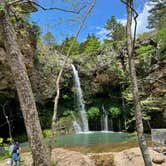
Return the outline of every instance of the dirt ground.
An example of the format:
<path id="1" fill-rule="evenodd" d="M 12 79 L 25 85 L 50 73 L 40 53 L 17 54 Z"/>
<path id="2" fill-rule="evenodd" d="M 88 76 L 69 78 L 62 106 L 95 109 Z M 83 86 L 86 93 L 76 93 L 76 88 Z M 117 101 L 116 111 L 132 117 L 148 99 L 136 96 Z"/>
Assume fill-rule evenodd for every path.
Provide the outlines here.
<path id="1" fill-rule="evenodd" d="M 125 150 L 124 150 L 120 152 L 116 153 L 114 153 L 114 164 L 117 166 L 144 166 L 144 163 L 142 158 L 141 153 L 139 148 L 133 148 Z M 150 155 L 152 160 L 158 161 L 158 162 L 163 160 L 163 163 L 159 164 L 155 164 L 153 161 L 153 166 L 166 166 L 166 156 L 163 155 L 151 149 L 149 149 Z"/>
<path id="2" fill-rule="evenodd" d="M 72 151 L 61 148 L 55 148 L 52 153 L 52 160 L 56 166 L 105 166 L 144 166 L 144 165 L 140 150 L 139 148 L 133 148 L 124 150 L 120 152 L 112 152 L 100 153 L 96 153 L 82 154 L 79 152 Z M 149 149 L 152 160 L 156 162 L 163 162 L 160 164 L 155 164 L 153 161 L 153 166 L 166 166 L 166 156 L 156 152 L 151 149 Z M 26 152 L 21 154 L 22 165 L 25 166 L 30 166 L 32 165 L 32 161 L 31 154 L 30 152 Z M 7 160 L 2 160 L 4 161 L 0 161 L 0 166 L 7 166 Z"/>

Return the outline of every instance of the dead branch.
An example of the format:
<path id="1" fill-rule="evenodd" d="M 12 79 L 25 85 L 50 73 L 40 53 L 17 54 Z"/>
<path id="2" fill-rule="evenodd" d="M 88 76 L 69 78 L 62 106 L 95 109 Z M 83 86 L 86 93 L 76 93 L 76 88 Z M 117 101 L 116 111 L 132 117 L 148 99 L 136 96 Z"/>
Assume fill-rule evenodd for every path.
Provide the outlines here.
<path id="1" fill-rule="evenodd" d="M 11 2 L 7 5 L 10 6 L 15 5 L 19 5 L 20 3 L 24 4 L 22 3 L 29 3 L 33 8 L 35 6 L 45 11 L 48 10 L 58 10 L 63 12 L 67 12 L 71 13 L 78 14 L 87 6 L 85 5 L 84 5 L 81 7 L 80 8 L 78 11 L 71 10 L 58 7 L 48 7 L 50 8 L 45 7 L 38 3 L 34 1 L 30 0 L 24 0 L 26 1 L 22 0 L 18 0 Z M 34 13 L 36 11 L 35 9 Z M 24 11 L 23 13 L 25 13 Z"/>
<path id="2" fill-rule="evenodd" d="M 6 112 L 5 108 L 8 103 L 8 102 L 9 101 L 5 102 L 3 106 L 1 105 L 3 112 L 3 114 L 6 120 L 6 122 L 8 125 L 9 131 L 9 135 L 11 139 L 9 140 L 12 141 L 12 135 L 10 122 L 7 115 L 6 116 Z"/>
<path id="3" fill-rule="evenodd" d="M 68 49 L 66 57 L 63 64 L 56 81 L 56 96 L 54 100 L 54 110 L 52 120 L 51 131 L 49 149 L 50 147 L 50 153 L 51 153 L 54 143 L 54 139 L 56 128 L 56 120 L 57 110 L 59 98 L 60 92 L 60 80 L 62 76 L 63 71 L 69 56 L 70 56 L 70 53 L 74 45 L 74 43 L 78 37 L 79 34 L 84 24 L 86 19 L 91 12 L 96 2 L 96 0 L 93 0 L 93 1 L 90 5 L 88 9 L 83 16 L 82 20 L 79 27 L 74 39 L 69 49 Z"/>
<path id="4" fill-rule="evenodd" d="M 81 10 L 85 8 L 87 6 L 83 5 L 78 11 L 69 10 L 57 7 L 53 7 L 47 8 L 33 1 L 29 1 L 30 3 L 37 6 L 43 10 L 45 11 L 48 10 L 57 10 L 65 12 L 76 13 L 74 14 L 79 14 Z"/>

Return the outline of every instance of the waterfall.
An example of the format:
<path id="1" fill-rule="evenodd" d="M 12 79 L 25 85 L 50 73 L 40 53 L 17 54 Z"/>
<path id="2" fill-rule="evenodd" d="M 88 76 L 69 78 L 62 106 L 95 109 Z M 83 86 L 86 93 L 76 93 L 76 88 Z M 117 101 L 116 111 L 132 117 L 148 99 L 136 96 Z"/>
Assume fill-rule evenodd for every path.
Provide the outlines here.
<path id="1" fill-rule="evenodd" d="M 120 119 L 118 119 L 119 123 L 118 124 L 119 131 L 121 131 L 121 123 Z"/>
<path id="2" fill-rule="evenodd" d="M 108 115 L 106 114 L 104 118 L 104 131 L 108 131 Z"/>
<path id="3" fill-rule="evenodd" d="M 77 106 L 79 113 L 81 122 L 80 127 L 81 125 L 81 130 L 84 132 L 90 131 L 89 130 L 87 116 L 85 109 L 85 107 L 83 97 L 82 91 L 80 83 L 80 78 L 79 80 L 78 72 L 73 64 L 72 65 L 73 73 L 74 77 L 75 91 L 77 102 Z"/>
<path id="4" fill-rule="evenodd" d="M 110 128 L 112 132 L 113 130 L 113 121 L 111 117 L 110 122 Z"/>
<path id="5" fill-rule="evenodd" d="M 102 114 L 101 118 L 103 119 L 101 121 L 102 125 L 101 123 L 102 129 L 102 130 L 107 131 L 108 131 L 108 114 L 103 105 L 102 107 Z"/>
<path id="6" fill-rule="evenodd" d="M 78 133 L 82 132 L 82 130 L 80 126 L 77 122 L 76 120 L 74 121 L 73 122 L 73 126 L 76 133 Z"/>

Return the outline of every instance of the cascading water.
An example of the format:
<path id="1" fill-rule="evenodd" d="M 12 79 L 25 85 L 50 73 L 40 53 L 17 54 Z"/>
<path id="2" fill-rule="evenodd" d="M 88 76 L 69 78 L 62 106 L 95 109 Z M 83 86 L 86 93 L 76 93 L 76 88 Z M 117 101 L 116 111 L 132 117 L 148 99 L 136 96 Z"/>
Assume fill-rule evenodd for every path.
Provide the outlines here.
<path id="1" fill-rule="evenodd" d="M 82 91 L 80 83 L 80 78 L 79 80 L 78 72 L 73 64 L 72 65 L 73 73 L 74 77 L 75 91 L 77 102 L 77 107 L 80 115 L 81 123 L 80 125 L 82 132 L 88 132 L 89 130 L 87 116 L 85 109 L 85 107 L 83 97 Z"/>
<path id="2" fill-rule="evenodd" d="M 103 105 L 102 107 L 102 117 L 101 115 L 102 119 L 101 121 L 102 125 L 101 123 L 102 129 L 102 130 L 107 131 L 108 131 L 108 114 Z"/>
<path id="3" fill-rule="evenodd" d="M 110 130 L 113 131 L 113 121 L 111 117 L 110 122 Z"/>
<path id="4" fill-rule="evenodd" d="M 73 122 L 73 126 L 76 133 L 78 133 L 82 132 L 82 130 L 80 126 L 77 122 L 76 120 L 74 121 Z"/>

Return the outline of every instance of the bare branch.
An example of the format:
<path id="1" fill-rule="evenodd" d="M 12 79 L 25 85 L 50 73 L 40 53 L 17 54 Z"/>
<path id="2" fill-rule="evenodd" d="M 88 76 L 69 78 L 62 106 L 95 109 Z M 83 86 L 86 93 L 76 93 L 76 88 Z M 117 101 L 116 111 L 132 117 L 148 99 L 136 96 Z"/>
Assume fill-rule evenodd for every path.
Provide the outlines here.
<path id="1" fill-rule="evenodd" d="M 33 1 L 29 1 L 31 4 L 35 5 L 45 11 L 48 10 L 59 10 L 60 11 L 73 13 L 77 14 L 81 13 L 79 12 L 87 6 L 85 5 L 84 5 L 77 11 L 70 10 L 57 7 L 53 7 L 47 8 Z"/>
<path id="2" fill-rule="evenodd" d="M 11 2 L 7 5 L 10 6 L 15 5 L 19 5 L 21 3 L 28 3 L 32 6 L 34 7 L 35 6 L 40 8 L 45 11 L 48 10 L 60 10 L 58 11 L 73 13 L 78 14 L 87 6 L 85 5 L 81 6 L 83 7 L 79 7 L 81 8 L 77 11 L 66 9 L 65 9 L 58 7 L 51 7 L 49 8 L 45 7 L 38 3 L 34 1 L 30 0 L 18 0 Z M 28 12 L 24 12 L 22 13 L 26 13 Z M 34 12 L 36 11 L 31 11 Z"/>
<path id="3" fill-rule="evenodd" d="M 3 114 L 6 120 L 6 122 L 8 125 L 9 131 L 9 135 L 11 139 L 9 140 L 12 141 L 12 135 L 10 122 L 7 115 L 6 114 L 5 108 L 8 103 L 8 101 L 6 102 L 5 103 L 3 106 L 1 105 L 3 112 Z"/>
<path id="4" fill-rule="evenodd" d="M 56 120 L 57 110 L 59 98 L 60 92 L 60 80 L 62 76 L 63 71 L 69 56 L 70 56 L 71 51 L 74 45 L 74 43 L 78 37 L 79 34 L 84 24 L 86 19 L 92 10 L 96 2 L 96 0 L 93 0 L 93 1 L 84 15 L 77 32 L 73 41 L 69 49 L 68 50 L 66 57 L 63 64 L 56 81 L 56 92 L 57 90 L 56 96 L 54 102 L 54 110 L 52 120 L 51 132 L 50 141 L 50 154 L 54 143 L 55 130 L 56 126 Z"/>

